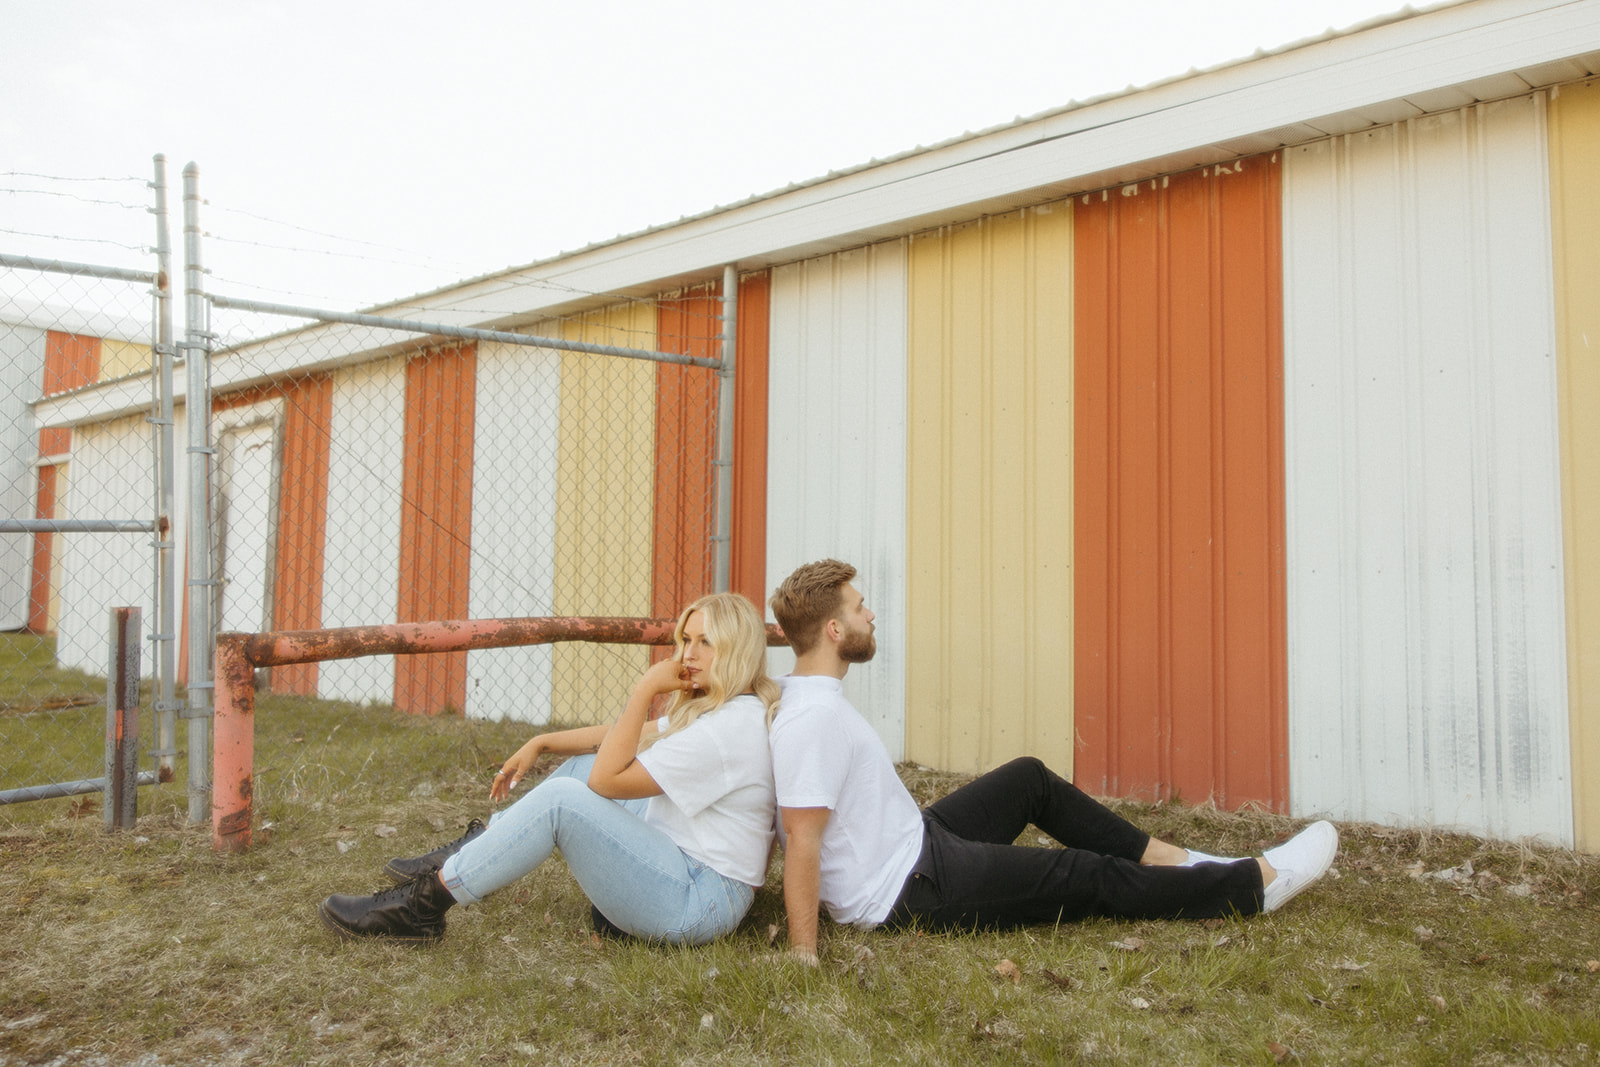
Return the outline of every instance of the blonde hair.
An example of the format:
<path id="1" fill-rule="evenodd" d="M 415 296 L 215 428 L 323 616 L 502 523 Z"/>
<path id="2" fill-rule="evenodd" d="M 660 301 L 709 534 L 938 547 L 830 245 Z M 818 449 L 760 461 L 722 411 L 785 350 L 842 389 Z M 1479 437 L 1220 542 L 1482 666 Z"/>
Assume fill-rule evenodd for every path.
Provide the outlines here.
<path id="1" fill-rule="evenodd" d="M 703 693 L 695 695 L 687 691 L 674 692 L 665 714 L 667 725 L 658 731 L 646 730 L 638 748 L 641 752 L 662 738 L 685 729 L 703 715 L 714 712 L 735 696 L 753 692 L 763 703 L 769 727 L 776 711 L 781 691 L 767 673 L 766 630 L 763 619 L 748 599 L 736 593 L 715 593 L 696 600 L 680 613 L 674 631 L 675 655 L 681 657 L 687 620 L 695 612 L 701 613 L 706 640 L 714 654 Z"/>

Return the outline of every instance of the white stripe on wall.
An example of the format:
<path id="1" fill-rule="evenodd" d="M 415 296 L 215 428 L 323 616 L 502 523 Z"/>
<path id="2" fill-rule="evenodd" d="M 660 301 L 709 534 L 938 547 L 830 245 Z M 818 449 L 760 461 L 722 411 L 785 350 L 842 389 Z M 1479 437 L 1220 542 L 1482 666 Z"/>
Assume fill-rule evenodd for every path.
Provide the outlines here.
<path id="1" fill-rule="evenodd" d="M 1291 807 L 1295 813 L 1458 828 L 1507 839 L 1533 834 L 1566 844 L 1572 841 L 1548 188 L 1542 94 L 1440 114 L 1289 150 L 1285 170 L 1285 281 Z"/>

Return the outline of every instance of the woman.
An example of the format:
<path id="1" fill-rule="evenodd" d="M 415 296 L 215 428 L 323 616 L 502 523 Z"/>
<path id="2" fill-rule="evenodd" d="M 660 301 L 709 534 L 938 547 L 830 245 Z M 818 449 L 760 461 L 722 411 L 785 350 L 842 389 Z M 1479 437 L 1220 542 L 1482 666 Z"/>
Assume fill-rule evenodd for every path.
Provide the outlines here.
<path id="1" fill-rule="evenodd" d="M 765 876 L 773 835 L 775 806 L 766 730 L 779 698 L 778 686 L 767 676 L 765 627 L 753 604 L 738 594 L 722 593 L 701 598 L 682 611 L 674 631 L 676 654 L 643 672 L 616 723 L 535 736 L 504 763 L 491 788 L 491 800 L 504 800 L 542 752 L 595 755 L 573 759 L 490 822 L 487 827 L 422 858 L 392 861 L 388 871 L 409 881 L 371 896 L 330 895 L 319 907 L 323 921 L 341 935 L 429 941 L 443 936 L 446 910 L 457 903 L 474 903 L 535 869 L 557 848 L 600 915 L 626 934 L 677 944 L 701 944 L 731 932 L 745 914 Z M 673 694 L 667 712 L 652 724 L 645 716 L 660 694 Z"/>

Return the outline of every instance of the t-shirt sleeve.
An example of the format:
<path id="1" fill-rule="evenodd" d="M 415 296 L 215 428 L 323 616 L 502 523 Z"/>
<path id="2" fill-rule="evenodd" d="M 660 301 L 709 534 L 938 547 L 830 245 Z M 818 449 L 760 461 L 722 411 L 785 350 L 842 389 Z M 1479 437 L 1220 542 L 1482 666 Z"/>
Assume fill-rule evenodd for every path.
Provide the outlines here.
<path id="1" fill-rule="evenodd" d="M 836 809 L 849 764 L 846 750 L 847 734 L 835 727 L 827 710 L 817 705 L 794 708 L 785 707 L 773 725 L 770 738 L 777 805 L 781 807 Z"/>
<path id="2" fill-rule="evenodd" d="M 729 790 L 728 752 L 721 731 L 715 728 L 715 714 L 698 720 L 689 727 L 657 742 L 637 757 L 663 792 L 686 816 L 693 817 L 723 797 Z"/>

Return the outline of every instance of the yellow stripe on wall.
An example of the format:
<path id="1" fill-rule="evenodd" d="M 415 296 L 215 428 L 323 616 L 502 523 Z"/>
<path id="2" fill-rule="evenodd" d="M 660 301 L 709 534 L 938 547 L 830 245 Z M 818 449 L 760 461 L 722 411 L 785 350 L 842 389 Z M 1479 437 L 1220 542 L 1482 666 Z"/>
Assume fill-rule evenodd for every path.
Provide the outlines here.
<path id="1" fill-rule="evenodd" d="M 556 530 L 554 608 L 555 614 L 645 616 L 651 614 L 651 584 L 656 364 L 647 361 L 579 353 L 562 354 Z M 647 648 L 566 643 L 553 647 L 552 723 L 609 723 L 620 713 L 633 683 L 650 662 Z M 532 331 L 573 341 L 647 349 L 656 348 L 655 306 L 641 302 L 604 309 L 563 324 L 557 334 L 544 327 Z"/>
<path id="2" fill-rule="evenodd" d="M 1072 685 L 1072 213 L 1068 204 L 1037 207 L 924 235 L 911 243 L 908 317 L 907 758 L 950 770 L 981 771 L 1021 754 L 1037 755 L 1062 774 L 1070 774 L 1073 750 Z"/>
<path id="3" fill-rule="evenodd" d="M 1600 289 L 1600 84 L 1565 86 L 1553 93 L 1548 120 L 1552 188 L 1562 480 L 1564 562 L 1566 573 L 1569 707 L 1573 769 L 1574 840 L 1579 849 L 1600 852 L 1600 418 L 1600 303 L 1594 296 Z"/>

